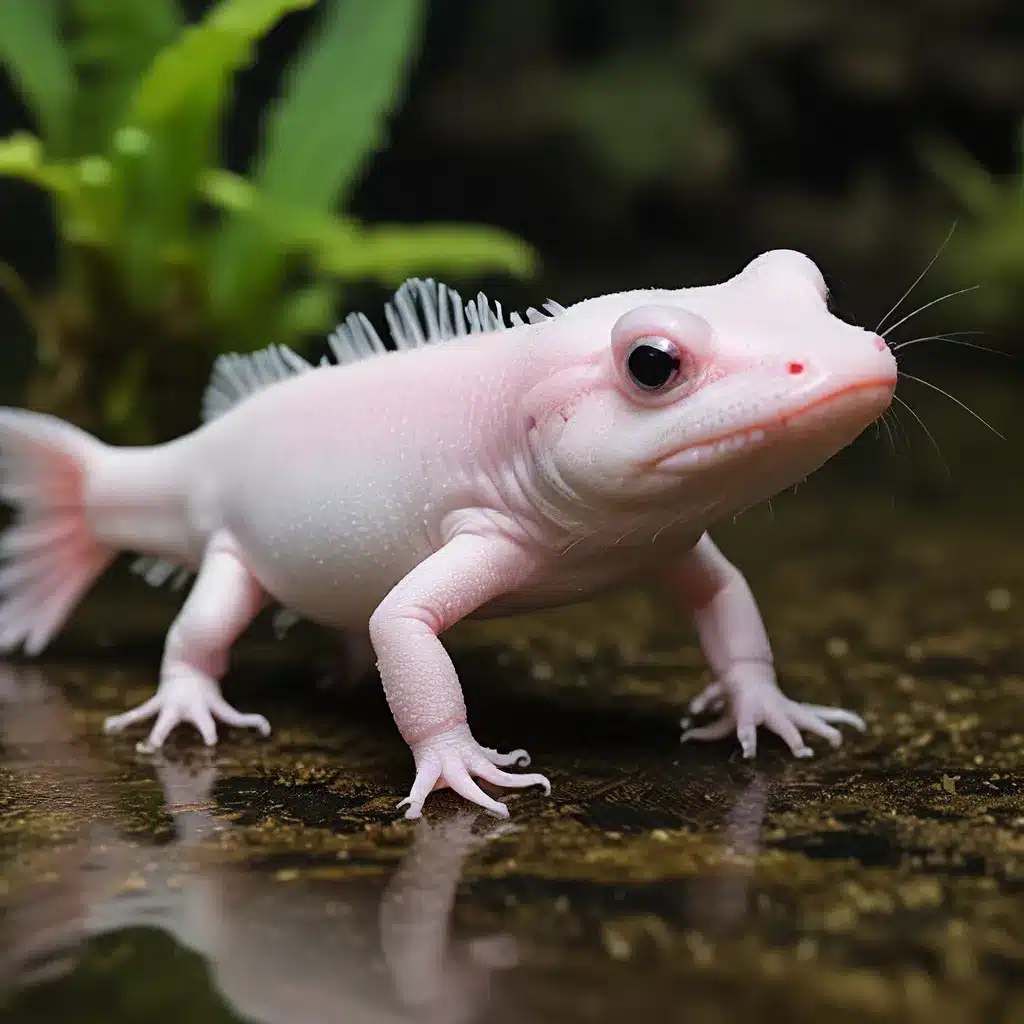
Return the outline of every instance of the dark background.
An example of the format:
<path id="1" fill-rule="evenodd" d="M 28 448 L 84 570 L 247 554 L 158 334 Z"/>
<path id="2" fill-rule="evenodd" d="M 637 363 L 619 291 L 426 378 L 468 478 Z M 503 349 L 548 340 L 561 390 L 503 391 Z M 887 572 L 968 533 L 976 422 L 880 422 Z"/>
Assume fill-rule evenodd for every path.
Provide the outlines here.
<path id="1" fill-rule="evenodd" d="M 872 327 L 923 268 L 963 211 L 920 159 L 920 145 L 934 138 L 960 147 L 998 178 L 1017 174 L 1024 87 L 1024 6 L 1009 0 L 860 0 L 702 0 L 519 0 L 515 3 L 433 0 L 420 54 L 385 149 L 373 161 L 355 199 L 354 212 L 368 220 L 466 220 L 508 227 L 538 247 L 544 264 L 536 281 L 483 281 L 507 307 L 522 307 L 550 296 L 566 303 L 595 293 L 653 285 L 676 287 L 720 279 L 766 248 L 793 247 L 811 254 L 827 275 L 840 316 Z M 907 350 L 907 369 L 957 393 L 1005 432 L 1012 427 L 1019 367 L 1019 322 L 1017 316 L 985 317 L 970 296 L 940 304 L 898 336 L 982 327 L 1009 359 L 938 343 Z M 282 68 L 314 21 L 316 10 L 287 18 L 262 44 L 258 64 L 241 76 L 223 144 L 227 166 L 243 170 L 258 138 L 262 105 L 274 95 Z M 26 186 L 0 179 L 0 255 L 38 286 L 52 273 L 52 239 L 43 229 L 48 203 Z M 901 392 L 925 417 L 948 462 L 989 460 L 997 473 L 1006 471 L 1007 447 L 954 404 L 910 382 Z M 949 290 L 987 282 L 966 277 L 955 232 L 947 251 L 908 302 L 906 311 Z M 0 93 L 0 132 L 31 124 L 6 81 Z M 929 441 L 907 416 L 915 473 L 936 471 Z M 10 324 L 5 391 L 25 364 L 20 333 Z M 376 316 L 384 293 L 369 287 L 355 295 Z M 208 5 L 192 1 L 196 16 Z"/>

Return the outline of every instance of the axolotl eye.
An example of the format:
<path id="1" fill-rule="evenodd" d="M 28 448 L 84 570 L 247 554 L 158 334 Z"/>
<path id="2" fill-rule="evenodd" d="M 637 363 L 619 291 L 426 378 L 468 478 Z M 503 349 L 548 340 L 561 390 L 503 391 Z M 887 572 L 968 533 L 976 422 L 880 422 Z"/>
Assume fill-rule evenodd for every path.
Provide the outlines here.
<path id="1" fill-rule="evenodd" d="M 667 338 L 654 336 L 636 338 L 628 348 L 625 360 L 625 367 L 630 380 L 638 387 L 645 391 L 652 392 L 661 391 L 674 383 L 680 372 L 683 358 L 674 342 Z"/>
<path id="2" fill-rule="evenodd" d="M 647 405 L 674 400 L 681 389 L 694 380 L 709 356 L 712 333 L 709 323 L 701 317 L 679 307 L 650 305 L 638 307 L 623 315 L 615 324 L 612 331 L 612 356 L 617 374 L 627 397 Z"/>

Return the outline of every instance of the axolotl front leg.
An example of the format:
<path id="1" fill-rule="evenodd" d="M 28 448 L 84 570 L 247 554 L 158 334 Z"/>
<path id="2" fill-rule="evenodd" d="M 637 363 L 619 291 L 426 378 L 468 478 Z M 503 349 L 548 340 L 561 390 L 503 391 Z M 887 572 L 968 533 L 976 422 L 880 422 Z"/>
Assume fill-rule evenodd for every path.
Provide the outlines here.
<path id="1" fill-rule="evenodd" d="M 843 709 L 794 702 L 785 696 L 777 684 L 771 648 L 756 602 L 742 573 L 731 564 L 706 534 L 667 574 L 667 582 L 693 614 L 703 651 L 714 674 L 714 681 L 690 704 L 690 712 L 697 715 L 709 708 L 722 707 L 721 717 L 707 726 L 685 729 L 681 741 L 722 739 L 734 732 L 747 759 L 756 755 L 757 727 L 763 725 L 780 736 L 796 757 L 809 757 L 813 752 L 802 739 L 802 731 L 822 737 L 834 747 L 841 743 L 841 733 L 830 723 L 850 725 L 862 731 L 867 727 L 859 716 Z"/>
<path id="2" fill-rule="evenodd" d="M 530 757 L 521 749 L 504 755 L 480 745 L 470 731 L 461 685 L 452 662 L 439 638 L 442 632 L 483 605 L 522 584 L 534 567 L 527 551 L 505 536 L 482 536 L 459 534 L 421 563 L 394 587 L 370 617 L 370 635 L 386 697 L 397 725 L 415 759 L 416 775 L 410 794 L 397 805 L 406 807 L 406 818 L 419 818 L 424 801 L 432 790 L 446 786 L 497 815 L 508 817 L 508 807 L 485 794 L 473 777 L 501 786 L 520 788 L 538 784 L 550 792 L 548 780 L 540 774 L 515 775 L 502 770 L 505 765 L 527 766 Z"/>

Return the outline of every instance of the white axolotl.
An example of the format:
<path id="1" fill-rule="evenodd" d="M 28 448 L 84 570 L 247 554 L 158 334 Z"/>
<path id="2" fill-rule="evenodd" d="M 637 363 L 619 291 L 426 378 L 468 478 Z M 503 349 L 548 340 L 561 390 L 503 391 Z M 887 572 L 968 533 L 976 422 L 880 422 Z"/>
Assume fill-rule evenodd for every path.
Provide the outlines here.
<path id="1" fill-rule="evenodd" d="M 809 257 L 781 249 L 762 254 L 725 283 L 695 288 L 627 291 L 506 320 L 482 295 L 465 307 L 456 292 L 432 281 L 408 281 L 385 310 L 395 349 L 387 348 L 364 315 L 352 314 L 330 339 L 336 362 L 313 366 L 285 347 L 219 359 L 204 401 L 205 425 L 170 443 L 144 448 L 114 448 L 51 416 L 0 408 L 3 496 L 19 513 L 0 541 L 7 564 L 0 574 L 0 649 L 38 654 L 60 628 L 80 597 L 121 550 L 140 552 L 151 582 L 180 570 L 196 578 L 166 638 L 157 692 L 149 701 L 105 723 L 111 731 L 157 716 L 145 747 L 158 748 L 178 723 L 191 722 L 209 745 L 216 742 L 215 720 L 270 731 L 263 716 L 238 713 L 218 688 L 232 645 L 266 603 L 345 633 L 368 631 L 390 708 L 416 764 L 405 816 L 418 817 L 427 794 L 444 785 L 502 817 L 508 814 L 474 779 L 506 787 L 550 786 L 542 775 L 507 773 L 502 767 L 529 763 L 524 750 L 503 755 L 480 744 L 470 730 L 459 679 L 439 635 L 466 616 L 505 614 L 578 602 L 623 582 L 663 579 L 691 613 L 716 681 L 695 700 L 692 711 L 722 705 L 721 717 L 683 739 L 720 740 L 735 731 L 745 756 L 753 756 L 760 724 L 778 734 L 797 756 L 810 756 L 802 730 L 839 744 L 838 723 L 864 727 L 852 712 L 793 702 L 778 687 L 769 642 L 748 584 L 704 532 L 710 526 L 801 481 L 885 412 L 894 394 L 897 364 L 884 339 L 832 316 L 822 275 Z"/>

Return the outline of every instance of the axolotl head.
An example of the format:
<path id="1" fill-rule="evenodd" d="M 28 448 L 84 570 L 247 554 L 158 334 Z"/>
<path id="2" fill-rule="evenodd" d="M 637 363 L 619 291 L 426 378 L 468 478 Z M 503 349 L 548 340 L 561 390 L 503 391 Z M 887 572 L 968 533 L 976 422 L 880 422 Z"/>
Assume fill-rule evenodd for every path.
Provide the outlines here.
<path id="1" fill-rule="evenodd" d="M 897 377 L 895 360 L 884 340 L 874 333 L 846 323 L 829 312 L 827 287 L 815 263 L 796 251 L 778 250 L 764 253 L 723 284 L 672 291 L 628 292 L 580 302 L 545 324 L 558 334 L 555 344 L 569 359 L 530 394 L 531 447 L 539 468 L 561 494 L 570 494 L 584 505 L 599 508 L 627 503 L 677 506 L 684 495 L 687 506 L 724 512 L 753 504 L 802 480 L 883 414 L 892 401 Z"/>

